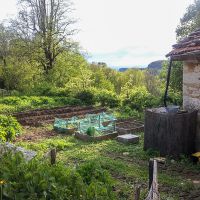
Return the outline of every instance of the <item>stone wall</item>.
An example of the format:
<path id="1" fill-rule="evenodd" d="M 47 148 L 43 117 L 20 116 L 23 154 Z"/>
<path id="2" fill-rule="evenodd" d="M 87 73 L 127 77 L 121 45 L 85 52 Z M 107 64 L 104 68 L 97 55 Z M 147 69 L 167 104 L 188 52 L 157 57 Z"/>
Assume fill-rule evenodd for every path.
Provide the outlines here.
<path id="1" fill-rule="evenodd" d="M 195 62 L 184 62 L 183 73 L 183 105 L 184 109 L 197 109 L 199 110 L 198 117 L 197 129 L 196 146 L 196 150 L 199 151 L 200 151 L 200 63 L 198 63 L 194 61 Z"/>

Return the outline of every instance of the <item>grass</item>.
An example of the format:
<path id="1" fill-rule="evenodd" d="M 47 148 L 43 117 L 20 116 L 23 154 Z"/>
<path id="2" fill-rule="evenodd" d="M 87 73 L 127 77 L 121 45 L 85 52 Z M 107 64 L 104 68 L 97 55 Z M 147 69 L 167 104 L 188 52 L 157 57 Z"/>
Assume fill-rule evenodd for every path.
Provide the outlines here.
<path id="1" fill-rule="evenodd" d="M 71 136 L 58 135 L 52 138 L 31 142 L 32 141 L 17 142 L 18 145 L 37 151 L 40 158 L 52 148 L 56 148 L 58 152 L 57 155 L 57 162 L 63 163 L 65 165 L 73 167 L 81 163 L 91 161 L 99 162 L 103 168 L 108 170 L 111 174 L 115 182 L 115 187 L 114 189 L 117 194 L 119 200 L 133 199 L 135 186 L 139 184 L 142 185 L 141 198 L 143 200 L 147 193 L 148 183 L 148 162 L 149 158 L 160 155 L 156 152 L 152 151 L 144 152 L 143 149 L 143 133 L 140 133 L 140 143 L 136 145 L 125 145 L 113 140 L 89 143 L 80 141 Z M 173 200 L 179 199 L 177 195 L 182 192 L 187 192 L 194 189 L 192 182 L 183 177 L 180 173 L 167 170 L 159 170 L 159 180 L 160 190 L 162 197 L 161 199 L 169 199 Z M 168 160 L 167 165 L 171 167 L 181 166 L 185 169 L 194 171 L 199 170 L 198 167 L 191 167 L 191 164 L 181 160 L 180 162 L 172 163 Z M 40 129 L 50 129 L 53 127 L 47 126 Z"/>

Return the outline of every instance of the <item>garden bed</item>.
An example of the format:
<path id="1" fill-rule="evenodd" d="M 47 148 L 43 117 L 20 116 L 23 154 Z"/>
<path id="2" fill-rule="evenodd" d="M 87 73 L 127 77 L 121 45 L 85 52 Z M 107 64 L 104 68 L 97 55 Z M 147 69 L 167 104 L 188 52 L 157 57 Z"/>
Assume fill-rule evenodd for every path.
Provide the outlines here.
<path id="1" fill-rule="evenodd" d="M 84 141 L 89 142 L 100 141 L 113 139 L 117 137 L 118 135 L 118 133 L 116 132 L 111 133 L 107 133 L 103 135 L 97 136 L 90 136 L 86 134 L 83 134 L 79 132 L 75 132 L 75 136 L 76 138 L 81 140 Z"/>
<path id="2" fill-rule="evenodd" d="M 60 133 L 62 133 L 68 135 L 72 135 L 76 132 L 74 131 L 77 131 L 77 128 L 66 128 L 54 127 L 54 130 Z"/>
<path id="3" fill-rule="evenodd" d="M 133 133 L 140 132 L 144 131 L 144 125 L 143 123 L 132 118 L 128 118 L 130 119 L 121 119 L 117 120 L 116 127 L 116 129 L 119 135 L 124 134 L 128 134 Z"/>
<path id="4" fill-rule="evenodd" d="M 79 117 L 83 116 L 87 114 L 95 114 L 100 113 L 106 111 L 106 109 L 101 107 L 95 108 L 91 106 L 87 107 L 83 107 L 77 106 L 76 107 L 72 106 L 71 107 L 67 106 L 69 107 L 64 107 L 48 109 L 35 110 L 27 112 L 22 112 L 14 114 L 13 113 L 14 118 L 15 116 L 19 122 L 23 125 L 33 126 L 37 126 L 41 125 L 45 123 L 49 123 L 53 122 L 55 118 L 58 118 L 67 119 L 74 116 L 79 116 Z"/>

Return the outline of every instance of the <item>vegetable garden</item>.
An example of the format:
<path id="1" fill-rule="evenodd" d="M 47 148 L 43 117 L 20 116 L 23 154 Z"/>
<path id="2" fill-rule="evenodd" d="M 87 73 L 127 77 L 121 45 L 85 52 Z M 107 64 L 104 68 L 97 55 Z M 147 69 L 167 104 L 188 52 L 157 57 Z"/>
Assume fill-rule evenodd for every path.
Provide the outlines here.
<path id="1" fill-rule="evenodd" d="M 15 113 L 14 116 L 24 124 L 23 128 L 19 125 L 20 129 L 15 131 L 16 137 L 12 138 L 14 144 L 37 152 L 37 156 L 32 161 L 26 162 L 21 155 L 14 155 L 9 152 L 0 158 L 1 166 L 0 179 L 6 181 L 2 184 L 3 198 L 8 199 L 50 199 L 48 198 L 76 200 L 81 199 L 90 200 L 97 199 L 102 200 L 107 199 L 120 200 L 133 199 L 135 189 L 139 184 L 141 187 L 141 199 L 145 198 L 148 192 L 148 161 L 150 157 L 159 156 L 159 152 L 143 151 L 143 123 L 134 118 L 118 119 L 110 114 L 106 114 L 107 109 L 102 107 L 82 106 L 63 106 L 65 107 L 45 108 Z M 199 194 L 199 184 L 194 182 L 200 178 L 198 172 L 198 166 L 192 166 L 185 157 L 180 161 L 175 161 L 168 159 L 167 163 L 163 164 L 159 164 L 159 189 L 162 199 L 191 199 Z M 106 136 L 97 129 L 103 127 L 110 126 L 121 134 L 133 132 L 141 138 L 139 144 L 132 144 L 126 145 L 119 143 L 115 140 L 109 140 L 112 138 L 105 138 L 101 141 L 97 140 L 91 140 L 91 138 Z M 57 131 L 54 123 L 55 117 L 64 122 L 65 127 L 80 129 L 79 136 L 74 136 L 65 132 Z M 54 147 L 57 152 L 57 163 L 52 166 L 49 161 L 48 152 Z M 83 122 L 82 126 L 77 122 Z M 89 137 L 87 138 L 79 138 L 83 136 Z M 5 120 L 9 121 L 11 117 Z M 188 176 L 188 170 L 191 170 Z"/>

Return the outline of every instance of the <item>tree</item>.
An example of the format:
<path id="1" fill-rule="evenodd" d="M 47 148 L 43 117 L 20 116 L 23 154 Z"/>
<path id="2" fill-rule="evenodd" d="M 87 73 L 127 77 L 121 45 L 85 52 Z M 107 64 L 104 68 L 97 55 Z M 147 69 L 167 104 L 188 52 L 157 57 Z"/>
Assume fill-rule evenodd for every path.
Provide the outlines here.
<path id="1" fill-rule="evenodd" d="M 75 22 L 70 16 L 72 9 L 72 4 L 67 0 L 19 0 L 20 7 L 17 19 L 11 21 L 11 26 L 15 31 L 17 35 L 21 40 L 20 44 L 24 51 L 31 56 L 35 54 L 34 59 L 43 67 L 44 71 L 48 74 L 50 70 L 54 67 L 57 57 L 64 51 L 72 47 L 72 43 L 70 38 L 75 32 L 72 26 Z"/>
<path id="2" fill-rule="evenodd" d="M 4 69 L 7 65 L 7 61 L 8 57 L 9 56 L 11 52 L 10 47 L 10 43 L 12 38 L 12 34 L 11 33 L 4 25 L 4 24 L 1 23 L 0 26 L 0 60 L 3 64 Z"/>
<path id="3" fill-rule="evenodd" d="M 182 62 L 178 61 L 174 61 L 172 64 L 172 68 L 170 78 L 170 86 L 174 91 L 178 92 L 182 92 L 183 76 L 183 67 Z M 161 73 L 160 74 L 160 78 L 166 81 L 167 73 L 167 68 L 168 70 L 169 63 L 168 61 L 164 61 L 162 67 Z"/>
<path id="4" fill-rule="evenodd" d="M 159 77 L 158 79 L 158 75 L 152 74 L 152 71 L 148 70 L 147 70 L 143 73 L 145 73 L 145 85 L 147 89 L 147 91 L 153 95 L 158 96 L 161 94 L 161 90 L 160 92 L 161 88 L 160 85 L 161 83 Z"/>
<path id="5" fill-rule="evenodd" d="M 177 39 L 180 39 L 186 36 L 192 32 L 193 31 L 200 27 L 200 0 L 195 0 L 194 3 L 195 4 L 192 4 L 188 7 L 186 12 L 180 20 L 180 25 L 178 25 L 177 30 L 176 28 Z"/>

